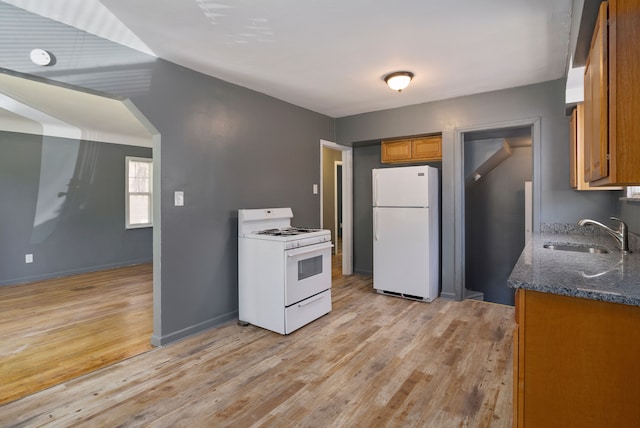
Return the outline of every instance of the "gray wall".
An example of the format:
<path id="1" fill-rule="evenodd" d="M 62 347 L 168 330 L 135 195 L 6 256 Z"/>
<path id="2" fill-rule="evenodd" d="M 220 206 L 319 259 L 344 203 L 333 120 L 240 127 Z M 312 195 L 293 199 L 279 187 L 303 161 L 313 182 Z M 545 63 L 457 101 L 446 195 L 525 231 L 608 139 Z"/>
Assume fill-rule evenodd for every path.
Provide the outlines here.
<path id="1" fill-rule="evenodd" d="M 203 324 L 210 325 L 237 315 L 237 212 L 238 208 L 292 207 L 295 224 L 319 227 L 320 212 L 319 195 L 312 195 L 313 183 L 319 184 L 320 168 L 319 149 L 320 139 L 333 140 L 333 123 L 331 119 L 254 92 L 199 74 L 160 60 L 154 68 L 152 90 L 146 95 L 133 97 L 134 102 L 162 134 L 162 334 L 172 340 Z M 172 207 L 172 195 L 175 190 L 185 191 L 185 207 Z"/>
<path id="2" fill-rule="evenodd" d="M 534 191 L 539 195 L 537 223 L 572 223 L 585 216 L 606 217 L 615 209 L 614 197 L 608 192 L 576 192 L 569 188 L 569 178 L 568 119 L 565 114 L 564 91 L 565 83 L 563 79 L 554 81 L 440 101 L 340 118 L 336 120 L 336 141 L 341 144 L 358 146 L 358 142 L 369 142 L 394 137 L 443 132 L 442 191 L 442 290 L 450 296 L 458 296 L 462 291 L 457 285 L 462 272 L 460 261 L 462 251 L 460 242 L 464 242 L 461 230 L 456 230 L 454 220 L 460 217 L 460 212 L 456 210 L 456 198 L 462 185 L 458 175 L 463 167 L 460 163 L 459 131 L 463 129 L 483 127 L 490 128 L 501 128 L 507 122 L 540 119 L 540 136 L 534 136 L 534 143 L 539 137 L 540 147 L 534 147 Z M 359 165 L 354 160 L 354 236 L 360 236 L 362 240 L 355 243 L 354 264 L 357 259 L 360 267 L 370 266 L 368 248 L 371 244 L 369 237 L 365 237 L 371 221 L 371 211 L 368 203 L 359 200 L 357 183 L 370 180 L 371 165 Z"/>
<path id="3" fill-rule="evenodd" d="M 507 280 L 524 247 L 525 241 L 525 181 L 530 181 L 532 177 L 532 147 L 512 147 L 510 156 L 478 180 L 467 179 L 465 185 L 465 285 L 467 289 L 483 292 L 485 301 L 514 305 L 514 290 L 508 287 Z M 479 141 L 465 141 L 465 168 L 468 163 L 477 167 L 474 154 L 483 157 L 486 142 L 489 147 L 493 145 L 491 140 L 486 141 Z"/>
<path id="4" fill-rule="evenodd" d="M 166 343 L 236 316 L 237 306 L 237 209 L 270 206 L 292 206 L 297 224 L 319 226 L 319 198 L 310 191 L 319 176 L 319 139 L 348 144 L 392 137 L 443 132 L 442 192 L 443 226 L 443 290 L 451 291 L 456 273 L 454 262 L 454 191 L 456 184 L 456 129 L 487 124 L 488 128 L 505 121 L 539 118 L 541 124 L 540 147 L 534 149 L 534 159 L 541 172 L 535 183 L 541 196 L 539 222 L 573 222 L 582 217 L 606 218 L 616 206 L 612 194 L 604 192 L 573 192 L 568 186 L 568 121 L 564 114 L 564 80 L 341 118 L 335 121 L 330 118 L 131 50 L 58 23 L 44 19 L 4 3 L 0 5 L 0 67 L 118 96 L 129 97 L 162 135 L 160 162 L 161 171 L 162 237 L 161 329 L 155 332 L 157 343 Z M 369 190 L 372 165 L 366 165 L 355 157 L 372 149 L 354 149 L 354 217 L 355 260 L 364 271 L 369 260 L 371 203 L 361 199 Z M 27 53 L 35 46 L 54 52 L 57 62 L 55 67 L 40 68 L 30 63 Z M 171 205 L 174 190 L 185 191 L 185 207 L 175 207 Z"/>
<path id="5" fill-rule="evenodd" d="M 125 230 L 125 156 L 151 157 L 151 149 L 145 148 L 6 132 L 0 132 L 0 201 L 1 234 L 0 243 L 0 285 L 20 283 L 34 280 L 139 263 L 151 262 L 152 257 L 152 232 L 150 228 Z M 34 263 L 25 264 L 25 254 L 33 254 Z"/>
<path id="6" fill-rule="evenodd" d="M 353 269 L 355 273 L 370 275 L 373 273 L 373 230 L 372 207 L 372 178 L 371 171 L 382 166 L 380 162 L 380 145 L 356 147 L 353 148 Z"/>
<path id="7" fill-rule="evenodd" d="M 619 201 L 617 204 L 617 216 L 623 220 L 628 224 L 629 231 L 634 233 L 640 235 L 640 202 Z M 610 221 L 608 216 L 599 220 L 607 224 L 615 225 L 615 222 Z M 619 197 L 622 196 L 622 192 L 615 192 Z"/>
<path id="8" fill-rule="evenodd" d="M 321 139 L 334 141 L 334 119 L 292 105 L 267 96 L 128 49 L 71 28 L 0 3 L 0 19 L 13 24 L 10 39 L 6 32 L 0 34 L 0 66 L 119 96 L 128 97 L 161 134 L 161 155 L 154 150 L 154 159 L 160 159 L 161 189 L 161 275 L 160 308 L 160 328 L 154 332 L 154 343 L 166 343 L 237 316 L 237 209 L 288 206 L 293 208 L 295 224 L 319 227 L 320 212 L 319 195 L 312 194 L 312 185 L 319 182 L 320 170 L 319 147 Z M 57 64 L 52 68 L 35 68 L 28 61 L 28 52 L 34 45 L 56 54 Z M 176 189 L 184 191 L 185 207 L 173 207 L 173 193 Z M 42 31 L 33 31 L 34 25 Z"/>
<path id="9" fill-rule="evenodd" d="M 353 150 L 353 181 L 354 219 L 353 244 L 354 252 L 353 256 L 354 272 L 369 275 L 373 274 L 373 230 L 372 207 L 372 169 L 416 165 L 411 163 L 403 164 L 381 164 L 381 153 L 380 144 L 355 146 Z M 431 162 L 427 164 L 440 170 L 441 162 Z"/>

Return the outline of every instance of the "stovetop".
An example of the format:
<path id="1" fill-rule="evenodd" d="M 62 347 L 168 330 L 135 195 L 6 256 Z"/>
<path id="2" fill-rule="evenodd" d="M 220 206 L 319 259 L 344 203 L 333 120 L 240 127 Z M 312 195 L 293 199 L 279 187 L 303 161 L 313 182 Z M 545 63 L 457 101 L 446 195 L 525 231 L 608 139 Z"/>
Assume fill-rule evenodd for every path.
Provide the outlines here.
<path id="1" fill-rule="evenodd" d="M 245 238 L 273 241 L 283 243 L 285 249 L 291 249 L 324 242 L 329 242 L 331 239 L 331 234 L 329 230 L 325 229 L 301 228 L 297 227 L 285 227 L 281 228 L 277 228 L 265 229 L 252 232 L 243 236 Z"/>
<path id="2" fill-rule="evenodd" d="M 322 231 L 322 229 L 305 228 L 293 227 L 289 227 L 285 228 L 275 228 L 263 230 L 254 233 L 261 235 L 278 236 L 292 236 L 305 234 L 309 233 Z"/>
<path id="3" fill-rule="evenodd" d="M 266 209 L 240 209 L 238 212 L 238 228 L 239 238 L 248 239 L 257 239 L 285 243 L 285 248 L 295 248 L 316 243 L 330 241 L 331 237 L 331 232 L 326 229 L 322 229 L 303 227 L 297 227 L 291 226 L 291 219 L 293 215 L 291 208 L 270 208 Z"/>

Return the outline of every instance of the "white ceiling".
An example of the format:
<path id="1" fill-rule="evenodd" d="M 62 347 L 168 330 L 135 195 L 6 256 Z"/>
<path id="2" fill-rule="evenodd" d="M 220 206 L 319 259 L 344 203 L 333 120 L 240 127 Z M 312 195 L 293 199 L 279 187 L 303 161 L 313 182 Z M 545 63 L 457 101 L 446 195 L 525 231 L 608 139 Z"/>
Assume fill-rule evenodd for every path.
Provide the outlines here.
<path id="1" fill-rule="evenodd" d="M 198 71 L 332 117 L 339 117 L 552 80 L 565 76 L 568 61 L 572 0 L 384 0 L 58 0 L 3 0 L 5 2 Z M 382 82 L 384 74 L 406 69 L 416 74 L 413 83 L 400 94 L 391 90 Z"/>
<path id="2" fill-rule="evenodd" d="M 152 146 L 152 135 L 158 131 L 147 128 L 151 125 L 142 122 L 138 111 L 131 103 L 70 89 L 63 87 L 0 73 L 0 130 L 82 140 L 86 140 L 148 147 Z"/>

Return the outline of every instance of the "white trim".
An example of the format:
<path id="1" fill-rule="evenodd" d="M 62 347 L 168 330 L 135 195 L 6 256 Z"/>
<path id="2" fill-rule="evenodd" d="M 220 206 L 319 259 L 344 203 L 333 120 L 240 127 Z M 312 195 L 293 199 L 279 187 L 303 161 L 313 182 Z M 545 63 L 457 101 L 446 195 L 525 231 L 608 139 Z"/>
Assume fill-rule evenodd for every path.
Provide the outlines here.
<path id="1" fill-rule="evenodd" d="M 323 175 L 322 171 L 323 159 L 322 149 L 325 147 L 342 152 L 342 207 L 343 211 L 342 246 L 342 271 L 343 275 L 351 275 L 353 271 L 353 182 L 352 147 L 340 145 L 333 142 L 321 139 L 320 142 L 320 223 L 322 228 L 323 198 Z"/>
<path id="2" fill-rule="evenodd" d="M 152 174 L 152 189 L 156 189 L 153 196 L 152 208 L 153 230 L 153 290 L 152 294 L 153 300 L 152 310 L 153 314 L 153 330 L 150 341 L 153 346 L 160 346 L 163 344 L 162 325 L 162 283 L 161 279 L 162 265 L 162 251 L 161 208 L 162 204 L 161 197 L 161 134 L 129 98 L 122 101 L 125 106 L 138 120 L 147 130 L 151 136 L 150 141 L 151 141 L 153 165 Z"/>
<path id="3" fill-rule="evenodd" d="M 625 199 L 628 200 L 640 200 L 640 186 L 626 186 L 625 193 Z"/>
<path id="4" fill-rule="evenodd" d="M 533 184 L 530 180 L 525 182 L 525 241 L 524 239 L 525 244 L 528 242 L 533 232 Z"/>
<path id="5" fill-rule="evenodd" d="M 334 161 L 334 220 L 335 234 L 334 234 L 336 241 L 336 252 L 337 250 L 337 240 L 339 235 L 340 225 L 338 221 L 338 191 L 337 187 L 338 175 L 338 166 L 342 166 L 342 161 Z M 342 186 L 341 189 L 342 191 Z"/>
<path id="6" fill-rule="evenodd" d="M 154 161 L 153 176 L 153 187 L 156 191 L 153 198 L 153 220 L 154 224 L 153 231 L 153 331 L 150 342 L 154 346 L 160 346 L 162 343 L 162 284 L 161 280 L 162 262 L 161 239 L 162 241 L 161 202 L 161 135 L 156 131 L 152 137 L 152 157 Z"/>

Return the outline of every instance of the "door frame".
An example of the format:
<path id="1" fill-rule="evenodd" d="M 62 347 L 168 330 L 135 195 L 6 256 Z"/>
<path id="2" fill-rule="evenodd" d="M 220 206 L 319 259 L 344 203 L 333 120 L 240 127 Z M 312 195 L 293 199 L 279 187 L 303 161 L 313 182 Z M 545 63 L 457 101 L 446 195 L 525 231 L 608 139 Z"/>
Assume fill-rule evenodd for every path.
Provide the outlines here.
<path id="1" fill-rule="evenodd" d="M 342 145 L 326 140 L 321 139 L 319 147 L 320 155 L 320 227 L 323 228 L 323 167 L 323 147 L 340 151 L 342 155 L 342 207 L 343 211 L 342 216 L 343 220 L 342 237 L 342 275 L 351 275 L 353 272 L 353 175 L 353 167 L 352 163 L 353 155 L 353 151 L 352 147 Z"/>
<path id="2" fill-rule="evenodd" d="M 454 172 L 453 177 L 453 191 L 454 195 L 453 214 L 453 289 L 445 289 L 444 284 L 441 296 L 459 301 L 464 299 L 465 281 L 465 216 L 464 165 L 464 133 L 471 132 L 507 128 L 513 128 L 531 126 L 533 168 L 532 173 L 533 199 L 533 232 L 540 231 L 541 204 L 541 117 L 534 117 L 518 120 L 483 124 L 475 126 L 461 127 L 454 128 L 453 161 Z"/>
<path id="3" fill-rule="evenodd" d="M 334 222 L 336 242 L 338 238 L 340 229 L 338 203 L 338 166 L 340 166 L 340 170 L 342 173 L 342 161 L 334 161 L 334 166 L 333 170 L 334 176 Z M 342 195 L 342 185 L 340 189 Z M 336 248 L 336 254 L 337 252 L 337 247 Z M 337 246 L 337 241 L 336 245 Z"/>

